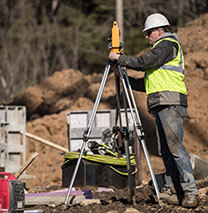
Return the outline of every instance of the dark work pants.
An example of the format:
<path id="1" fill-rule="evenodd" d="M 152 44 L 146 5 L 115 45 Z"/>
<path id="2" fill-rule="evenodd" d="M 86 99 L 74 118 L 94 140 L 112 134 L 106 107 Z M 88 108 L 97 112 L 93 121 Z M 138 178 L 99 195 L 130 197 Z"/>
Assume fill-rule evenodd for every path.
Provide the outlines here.
<path id="1" fill-rule="evenodd" d="M 182 189 L 183 193 L 190 193 L 195 195 L 198 194 L 198 189 L 197 189 L 189 156 L 185 148 L 182 143 L 183 141 L 183 122 L 186 114 L 187 108 L 182 106 L 176 105 L 169 106 L 164 106 L 158 107 L 155 111 L 157 133 L 159 137 L 159 141 L 160 152 L 163 159 L 166 170 L 166 174 L 171 177 L 173 182 L 178 182 Z"/>

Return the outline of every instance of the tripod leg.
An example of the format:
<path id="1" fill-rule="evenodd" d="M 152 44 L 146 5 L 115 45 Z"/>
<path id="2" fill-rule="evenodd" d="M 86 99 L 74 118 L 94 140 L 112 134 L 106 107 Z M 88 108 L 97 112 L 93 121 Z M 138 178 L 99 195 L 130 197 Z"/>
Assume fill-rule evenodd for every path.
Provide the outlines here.
<path id="1" fill-rule="evenodd" d="M 90 134 L 98 107 L 103 91 L 105 83 L 106 83 L 107 78 L 110 68 L 111 67 L 109 63 L 107 63 L 104 73 L 101 83 L 96 99 L 88 124 L 87 128 L 84 132 L 83 137 L 83 141 L 79 156 L 71 181 L 69 187 L 66 199 L 65 198 L 65 203 L 64 208 L 66 209 L 68 206 L 69 195 L 70 195 L 72 187 L 74 183 L 76 176 L 81 160 L 84 150 Z"/>
<path id="2" fill-rule="evenodd" d="M 134 110 L 136 114 L 136 117 L 135 114 L 134 114 L 132 105 L 128 92 L 125 80 L 124 79 L 123 74 L 121 70 L 120 65 L 118 65 L 119 72 L 121 77 L 122 84 L 123 84 L 127 99 L 127 100 L 129 104 L 130 109 L 132 117 L 136 130 L 138 138 L 138 142 L 140 141 L 142 145 L 149 169 L 153 182 L 154 187 L 155 189 L 159 204 L 161 205 L 160 197 L 159 192 L 158 185 L 152 168 L 149 157 L 145 142 L 143 138 L 144 136 L 141 131 L 141 123 L 138 112 L 136 107 L 134 107 Z M 133 92 L 132 92 L 128 77 L 128 76 L 125 69 L 125 75 L 126 79 L 130 92 L 131 98 L 133 102 L 135 105 L 136 106 L 134 99 Z"/>
<path id="3" fill-rule="evenodd" d="M 126 67 L 123 67 L 126 81 L 127 83 L 127 85 L 129 89 L 129 91 L 131 98 L 134 110 L 134 111 L 136 114 L 136 118 L 137 118 L 136 122 L 140 124 L 141 124 L 140 116 L 139 115 L 136 104 L 133 93 L 129 80 L 127 73 Z M 140 183 L 142 183 L 141 165 L 140 147 L 140 143 L 139 142 L 135 145 L 137 145 L 137 149 L 138 165 L 138 174 Z"/>
<path id="4" fill-rule="evenodd" d="M 127 165 L 128 179 L 130 194 L 130 202 L 134 201 L 133 200 L 134 192 L 134 186 L 132 174 L 133 171 L 132 170 L 131 161 L 130 160 L 129 147 L 128 140 L 124 140 L 124 142 L 126 157 Z"/>
<path id="5" fill-rule="evenodd" d="M 116 101 L 117 105 L 116 112 L 116 120 L 115 125 L 117 125 L 117 120 L 119 117 L 119 123 L 121 128 L 122 126 L 121 112 L 120 99 L 120 80 L 119 76 L 118 76 L 114 73 L 115 82 L 116 90 Z"/>

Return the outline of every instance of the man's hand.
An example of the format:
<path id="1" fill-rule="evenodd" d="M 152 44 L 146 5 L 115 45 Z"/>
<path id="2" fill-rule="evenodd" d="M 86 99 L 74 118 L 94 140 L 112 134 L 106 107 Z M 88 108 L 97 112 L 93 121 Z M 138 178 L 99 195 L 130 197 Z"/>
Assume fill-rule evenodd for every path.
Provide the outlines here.
<path id="1" fill-rule="evenodd" d="M 113 52 L 110 52 L 109 57 L 110 60 L 113 61 L 117 61 L 119 59 L 120 55 L 121 54 L 117 54 Z"/>

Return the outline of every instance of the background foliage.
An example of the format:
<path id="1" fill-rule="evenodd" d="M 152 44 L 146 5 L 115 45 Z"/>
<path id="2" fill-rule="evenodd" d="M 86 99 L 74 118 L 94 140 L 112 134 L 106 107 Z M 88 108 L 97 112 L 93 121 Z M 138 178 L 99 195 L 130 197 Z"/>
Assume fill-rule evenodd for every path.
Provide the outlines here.
<path id="1" fill-rule="evenodd" d="M 103 72 L 108 53 L 108 45 L 112 23 L 115 19 L 115 0 L 75 0 L 71 1 L 67 0 L 38 0 L 34 1 L 22 0 L 1 0 L 0 5 L 0 99 L 2 103 L 11 99 L 30 85 L 39 83 L 56 71 L 66 68 L 71 68 L 78 69 L 85 73 Z M 124 41 L 126 54 L 136 54 L 147 46 L 147 44 L 144 39 L 144 35 L 141 31 L 145 17 L 153 12 L 160 12 L 167 16 L 172 24 L 175 30 L 180 26 L 182 26 L 188 21 L 197 17 L 201 14 L 207 12 L 208 6 L 207 0 L 203 0 L 199 1 L 195 0 L 130 0 L 124 0 Z"/>

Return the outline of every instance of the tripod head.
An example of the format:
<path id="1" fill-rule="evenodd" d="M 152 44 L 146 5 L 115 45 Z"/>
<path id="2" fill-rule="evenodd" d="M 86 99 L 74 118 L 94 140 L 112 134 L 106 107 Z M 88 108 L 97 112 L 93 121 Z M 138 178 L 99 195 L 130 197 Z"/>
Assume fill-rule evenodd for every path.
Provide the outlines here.
<path id="1" fill-rule="evenodd" d="M 122 50 L 123 46 L 122 43 L 120 41 L 120 33 L 119 28 L 116 20 L 115 22 L 114 20 L 113 25 L 111 32 L 111 38 L 109 40 L 111 41 L 108 46 L 108 49 L 110 49 L 110 52 L 115 52 L 113 53 L 122 54 L 123 52 L 123 48 Z"/>

